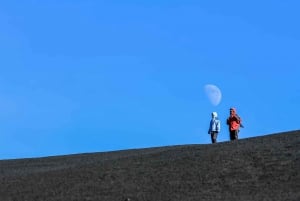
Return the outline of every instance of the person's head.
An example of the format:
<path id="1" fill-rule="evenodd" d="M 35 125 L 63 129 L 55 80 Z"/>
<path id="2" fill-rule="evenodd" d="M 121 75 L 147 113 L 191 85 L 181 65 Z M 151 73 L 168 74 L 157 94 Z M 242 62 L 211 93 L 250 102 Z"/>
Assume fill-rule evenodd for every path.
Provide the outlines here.
<path id="1" fill-rule="evenodd" d="M 235 115 L 236 113 L 236 109 L 232 107 L 230 109 L 230 115 Z"/>
<path id="2" fill-rule="evenodd" d="M 212 118 L 216 118 L 218 116 L 217 113 L 218 112 L 212 112 Z"/>

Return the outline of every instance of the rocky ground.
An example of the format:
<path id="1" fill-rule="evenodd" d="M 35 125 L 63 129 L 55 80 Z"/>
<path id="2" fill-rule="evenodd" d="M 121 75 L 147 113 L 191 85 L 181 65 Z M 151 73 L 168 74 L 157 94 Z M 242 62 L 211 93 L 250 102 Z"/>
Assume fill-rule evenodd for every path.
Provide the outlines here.
<path id="1" fill-rule="evenodd" d="M 95 153 L 39 158 L 11 160 L 0 160 L 0 201 L 115 201 L 122 201 L 129 197 L 132 201 L 168 201 L 220 201 L 300 201 L 300 131 L 287 132 L 246 139 L 233 142 L 227 142 L 205 145 L 190 145 L 174 146 L 100 153 Z"/>

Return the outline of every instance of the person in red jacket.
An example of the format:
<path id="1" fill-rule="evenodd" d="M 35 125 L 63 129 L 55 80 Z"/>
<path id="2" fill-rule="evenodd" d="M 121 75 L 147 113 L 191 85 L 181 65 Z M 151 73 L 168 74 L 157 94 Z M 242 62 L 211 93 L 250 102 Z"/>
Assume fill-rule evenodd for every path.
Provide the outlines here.
<path id="1" fill-rule="evenodd" d="M 230 108 L 230 115 L 227 119 L 227 124 L 229 127 L 230 139 L 231 141 L 236 140 L 238 140 L 238 136 L 239 130 L 241 126 L 241 122 L 242 122 L 241 118 L 237 115 L 236 110 L 235 108 Z"/>

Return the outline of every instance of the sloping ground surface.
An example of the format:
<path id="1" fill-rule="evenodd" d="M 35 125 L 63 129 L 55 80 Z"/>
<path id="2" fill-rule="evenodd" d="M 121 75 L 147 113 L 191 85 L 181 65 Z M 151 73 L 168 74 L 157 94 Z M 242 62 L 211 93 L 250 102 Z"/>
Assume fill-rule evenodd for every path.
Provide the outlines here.
<path id="1" fill-rule="evenodd" d="M 91 201 L 119 201 L 129 197 L 133 201 L 155 200 L 190 201 L 214 201 L 218 200 L 227 201 L 254 201 L 277 201 L 300 201 L 300 131 L 294 131 L 229 142 L 207 145 L 188 145 L 152 148 L 101 153 L 70 155 L 44 158 L 9 160 L 0 161 L 0 201 L 7 201 Z"/>

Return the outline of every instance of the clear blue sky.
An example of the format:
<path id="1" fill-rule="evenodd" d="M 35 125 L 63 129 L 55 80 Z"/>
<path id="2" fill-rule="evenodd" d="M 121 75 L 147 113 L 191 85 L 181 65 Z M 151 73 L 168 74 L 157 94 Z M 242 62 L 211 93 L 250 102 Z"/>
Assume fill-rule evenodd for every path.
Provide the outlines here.
<path id="1" fill-rule="evenodd" d="M 174 145 L 195 144 L 210 144 L 210 137 L 207 132 L 211 112 L 217 111 L 222 122 L 222 130 L 218 138 L 219 142 L 229 140 L 228 130 L 225 123 L 230 107 L 235 106 L 246 127 L 241 130 L 240 138 L 245 138 L 298 129 L 300 125 L 299 115 L 300 111 L 300 2 L 296 0 L 211 1 L 185 0 L 179 1 L 153 0 L 145 1 L 127 0 L 109 1 L 87 0 L 65 0 L 23 1 L 12 0 L 0 2 L 0 159 L 50 156 L 56 155 L 117 150 Z M 215 84 L 222 90 L 222 100 L 218 106 L 212 106 L 203 90 L 204 84 Z"/>

